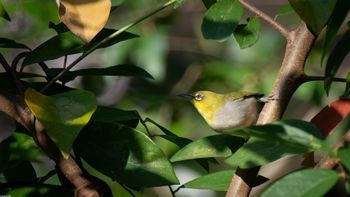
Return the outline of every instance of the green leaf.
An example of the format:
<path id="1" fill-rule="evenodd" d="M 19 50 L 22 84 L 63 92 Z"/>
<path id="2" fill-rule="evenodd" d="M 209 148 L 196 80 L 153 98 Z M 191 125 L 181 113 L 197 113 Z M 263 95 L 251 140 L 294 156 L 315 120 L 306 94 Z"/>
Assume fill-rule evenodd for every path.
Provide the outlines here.
<path id="1" fill-rule="evenodd" d="M 25 93 L 25 102 L 38 120 L 42 123 L 48 135 L 56 144 L 65 158 L 68 158 L 74 141 L 82 129 L 89 121 L 97 106 L 97 102 L 95 96 L 90 92 L 82 90 L 75 90 L 51 96 L 46 96 L 32 89 L 27 89 Z"/>
<path id="2" fill-rule="evenodd" d="M 333 12 L 333 14 L 330 19 L 329 23 L 326 30 L 325 38 L 322 50 L 321 65 L 323 65 L 323 61 L 326 56 L 326 55 L 330 49 L 332 43 L 337 33 L 349 11 L 350 7 L 350 1 L 346 0 L 337 0 L 337 3 Z"/>
<path id="3" fill-rule="evenodd" d="M 246 143 L 231 156 L 224 161 L 231 166 L 237 167 L 237 166 L 243 169 L 249 168 L 257 166 L 261 166 L 269 163 L 285 156 L 303 153 L 308 152 L 308 149 L 304 147 L 290 145 L 286 143 L 282 143 L 275 140 L 267 139 L 262 139 L 255 137 L 251 137 Z"/>
<path id="4" fill-rule="evenodd" d="M 257 42 L 259 37 L 261 24 L 259 19 L 256 17 L 251 17 L 247 19 L 247 24 L 238 25 L 238 26 L 233 33 L 234 36 L 241 49 L 244 49 L 252 46 Z"/>
<path id="5" fill-rule="evenodd" d="M 344 136 L 347 131 L 349 131 L 350 127 L 350 114 L 349 112 L 345 118 L 341 120 L 341 121 L 337 126 L 335 130 L 331 132 L 331 134 L 327 136 L 328 137 L 324 140 L 326 144 L 330 147 L 334 147 L 339 140 Z M 335 111 L 334 107 L 332 110 Z M 342 118 L 341 116 L 337 118 Z M 343 107 L 342 107 L 343 109 L 345 108 Z"/>
<path id="6" fill-rule="evenodd" d="M 289 2 L 293 8 L 297 13 L 300 17 L 307 25 L 312 32 L 317 35 L 321 32 L 323 28 L 327 23 L 335 7 L 337 1 L 333 0 L 321 0 L 323 1 L 315 0 L 289 0 Z"/>
<path id="7" fill-rule="evenodd" d="M 332 52 L 331 52 L 326 64 L 325 71 L 325 75 L 326 77 L 324 87 L 327 93 L 329 92 L 331 85 L 333 79 L 345 57 L 346 57 L 350 50 L 350 45 L 347 43 L 350 43 L 350 29 L 348 29 L 343 35 L 334 48 Z"/>
<path id="8" fill-rule="evenodd" d="M 208 10 L 213 4 L 214 4 L 218 1 L 215 0 L 202 0 L 203 3 Z"/>
<path id="9" fill-rule="evenodd" d="M 0 172 L 4 171 L 5 170 L 16 166 L 24 161 L 37 161 L 38 156 L 42 154 L 41 150 L 39 148 L 34 141 L 33 138 L 27 135 L 21 133 L 13 132 L 11 135 L 0 143 Z"/>
<path id="10" fill-rule="evenodd" d="M 276 14 L 275 19 L 279 16 L 282 15 L 286 14 L 293 11 L 293 10 L 292 6 L 288 3 L 289 4 L 285 5 L 281 8 L 280 8 Z"/>
<path id="11" fill-rule="evenodd" d="M 128 65 L 115 65 L 117 66 L 113 66 L 104 68 L 91 68 L 83 69 L 72 71 L 68 71 L 60 80 L 64 82 L 68 82 L 73 80 L 78 76 L 126 76 L 143 77 L 151 79 L 154 79 L 148 72 L 141 68 L 136 66 Z M 51 68 L 46 70 L 47 74 L 51 77 L 53 77 L 59 74 L 64 69 L 60 68 Z"/>
<path id="12" fill-rule="evenodd" d="M 102 173 L 117 181 L 131 186 L 142 187 L 148 187 L 175 184 L 177 184 L 178 180 L 170 163 L 158 146 L 147 136 L 143 133 L 134 129 L 117 124 L 109 123 L 93 122 L 83 129 L 76 141 L 74 147 L 75 152 L 85 160 L 90 165 Z"/>
<path id="13" fill-rule="evenodd" d="M 68 55 L 79 53 L 81 53 L 95 45 L 102 40 L 118 30 L 108 29 L 105 28 L 100 31 L 90 43 L 86 44 L 79 38 L 69 31 L 61 33 L 51 38 L 37 47 L 27 55 L 23 62 L 23 66 L 35 63 L 55 59 Z M 104 48 L 125 40 L 131 39 L 137 37 L 135 34 L 127 33 L 129 32 L 125 32 L 112 39 L 97 48 Z"/>
<path id="14" fill-rule="evenodd" d="M 32 165 L 29 161 L 25 161 L 15 166 L 8 169 L 3 172 L 4 176 L 5 177 L 7 182 L 35 182 L 37 177 L 36 174 L 36 173 Z"/>
<path id="15" fill-rule="evenodd" d="M 300 120 L 284 120 L 282 121 L 278 121 L 268 124 L 248 127 L 243 129 L 242 130 L 252 136 L 268 140 L 279 141 L 279 142 L 287 145 L 291 145 L 308 148 L 310 150 L 317 150 L 324 151 L 328 153 L 332 152 L 330 148 L 321 141 L 322 136 L 319 130 L 312 124 L 308 122 Z"/>
<path id="16" fill-rule="evenodd" d="M 0 0 L 0 17 L 1 17 L 9 21 L 11 21 L 11 20 L 4 6 L 3 5 L 2 0 Z"/>
<path id="17" fill-rule="evenodd" d="M 346 78 L 346 85 L 345 90 L 343 94 L 340 98 L 350 98 L 350 72 L 348 72 Z"/>
<path id="18" fill-rule="evenodd" d="M 138 112 L 136 111 L 127 111 L 110 107 L 108 107 L 98 106 L 97 110 L 96 110 L 91 119 L 91 121 L 103 122 L 110 123 L 117 123 L 129 126 L 134 128 L 138 125 L 139 119 Z"/>
<path id="19" fill-rule="evenodd" d="M 306 197 L 310 196 L 315 197 L 322 196 L 334 186 L 339 178 L 339 176 L 336 172 L 331 170 L 317 169 L 306 169 L 298 171 L 289 174 L 283 177 L 270 186 L 260 197 L 278 197 L 285 196 L 302 197 Z"/>
<path id="20" fill-rule="evenodd" d="M 50 21 L 49 24 L 49 28 L 55 30 L 57 34 L 58 34 L 70 31 L 67 26 L 63 23 L 62 22 L 57 24 L 54 24 L 54 23 Z"/>
<path id="21" fill-rule="evenodd" d="M 211 6 L 206 12 L 204 16 L 201 28 L 204 38 L 209 39 L 221 40 L 231 36 L 231 35 L 237 26 L 243 14 L 243 8 L 241 4 L 240 4 L 238 0 L 220 0 Z"/>
<path id="22" fill-rule="evenodd" d="M 197 178 L 186 183 L 184 185 L 185 188 L 204 189 L 206 189 L 216 191 L 226 191 L 230 184 L 232 178 L 234 174 L 234 170 L 224 170 L 226 171 L 221 171 L 213 173 L 208 174 Z"/>
<path id="23" fill-rule="evenodd" d="M 17 48 L 30 49 L 29 47 L 23 44 L 19 43 L 16 42 L 16 41 L 6 38 L 0 38 L 0 48 Z"/>
<path id="24" fill-rule="evenodd" d="M 200 139 L 189 144 L 184 147 L 177 152 L 171 157 L 170 161 L 174 162 L 176 161 L 180 161 L 194 159 L 202 158 L 221 157 L 225 157 L 229 156 L 244 144 L 244 139 L 239 137 L 228 135 L 213 135 Z"/>
<path id="25" fill-rule="evenodd" d="M 85 46 L 85 51 L 97 44 L 99 42 L 106 38 L 112 34 L 118 31 L 119 30 L 104 28 Z M 99 46 L 98 48 L 105 48 L 113 45 L 122 41 L 128 40 L 130 39 L 137 38 L 138 36 L 138 35 L 127 32 L 124 32 L 122 33 Z"/>
<path id="26" fill-rule="evenodd" d="M 75 193 L 71 190 L 60 186 L 50 185 L 46 185 L 43 184 L 39 185 L 34 185 L 10 187 L 9 188 L 3 187 L 0 190 L 1 195 L 7 194 L 4 196 L 10 196 L 17 197 L 27 196 L 54 197 L 63 197 L 61 196 L 69 197 L 73 197 Z"/>
<path id="27" fill-rule="evenodd" d="M 345 168 L 348 174 L 350 173 L 350 145 L 348 144 L 344 145 L 346 146 L 340 148 L 339 150 L 338 148 L 338 156 L 341 162 L 341 163 Z"/>
<path id="28" fill-rule="evenodd" d="M 22 64 L 23 66 L 39 62 L 56 59 L 63 56 L 82 52 L 83 51 L 83 47 L 85 43 L 79 38 L 69 31 L 70 32 L 65 32 L 57 35 L 51 38 L 37 47 L 27 55 Z"/>

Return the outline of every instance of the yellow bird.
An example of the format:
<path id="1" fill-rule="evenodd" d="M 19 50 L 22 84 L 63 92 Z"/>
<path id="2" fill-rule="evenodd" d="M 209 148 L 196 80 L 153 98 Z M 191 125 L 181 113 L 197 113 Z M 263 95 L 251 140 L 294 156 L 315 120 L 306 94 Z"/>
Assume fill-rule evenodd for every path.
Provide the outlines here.
<path id="1" fill-rule="evenodd" d="M 233 92 L 226 94 L 220 94 L 209 91 L 198 91 L 192 94 L 181 94 L 177 95 L 191 100 L 194 106 L 211 128 L 219 132 L 224 132 L 227 130 L 231 130 L 235 128 L 245 127 L 254 124 L 254 123 L 261 108 L 259 104 L 266 102 L 266 97 L 263 97 L 263 94 L 246 92 Z"/>

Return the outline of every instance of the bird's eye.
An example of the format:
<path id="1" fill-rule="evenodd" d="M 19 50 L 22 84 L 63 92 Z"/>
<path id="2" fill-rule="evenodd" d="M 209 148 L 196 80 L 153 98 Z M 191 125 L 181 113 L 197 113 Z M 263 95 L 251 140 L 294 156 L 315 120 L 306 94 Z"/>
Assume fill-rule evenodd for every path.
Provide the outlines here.
<path id="1" fill-rule="evenodd" d="M 204 99 L 204 95 L 200 94 L 196 94 L 194 97 L 195 100 L 200 101 Z"/>

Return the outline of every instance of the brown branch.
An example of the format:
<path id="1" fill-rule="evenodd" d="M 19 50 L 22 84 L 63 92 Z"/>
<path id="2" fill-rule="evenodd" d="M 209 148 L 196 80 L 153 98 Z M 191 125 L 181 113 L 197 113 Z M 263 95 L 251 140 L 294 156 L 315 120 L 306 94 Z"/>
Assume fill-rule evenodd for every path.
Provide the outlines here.
<path id="1" fill-rule="evenodd" d="M 81 168 L 75 161 L 72 157 L 67 158 L 69 159 L 64 159 L 55 143 L 50 139 L 46 133 L 44 128 L 40 122 L 34 119 L 34 116 L 24 102 L 22 97 L 12 95 L 0 90 L 0 110 L 6 114 L 14 119 L 32 133 L 33 137 L 37 143 L 52 160 L 54 160 L 58 167 L 69 181 L 75 186 L 75 196 L 93 197 L 102 196 L 109 196 L 110 194 L 109 187 L 99 180 L 95 178 L 84 172 Z"/>
<path id="2" fill-rule="evenodd" d="M 257 8 L 251 5 L 251 4 L 244 0 L 239 0 L 242 5 L 248 10 L 254 14 L 259 18 L 264 21 L 270 25 L 276 30 L 282 34 L 287 40 L 288 41 L 292 39 L 291 36 L 291 32 L 289 31 L 279 23 L 277 22 L 265 13 L 261 11 Z"/>
<path id="3" fill-rule="evenodd" d="M 301 23 L 299 27 L 294 31 L 290 32 L 290 36 L 286 46 L 285 56 L 281 65 L 279 73 L 270 93 L 275 98 L 266 104 L 260 114 L 257 124 L 266 124 L 281 118 L 288 104 L 291 97 L 298 87 L 303 83 L 302 79 L 304 75 L 304 67 L 306 59 L 313 45 L 315 38 L 313 34 L 308 29 L 304 23 Z M 236 196 L 245 197 L 249 196 L 252 185 L 248 183 L 254 182 L 251 180 L 256 178 L 257 173 L 253 174 L 255 172 L 259 172 L 255 169 L 237 169 L 236 173 L 232 180 L 229 188 L 226 197 L 234 197 Z"/>

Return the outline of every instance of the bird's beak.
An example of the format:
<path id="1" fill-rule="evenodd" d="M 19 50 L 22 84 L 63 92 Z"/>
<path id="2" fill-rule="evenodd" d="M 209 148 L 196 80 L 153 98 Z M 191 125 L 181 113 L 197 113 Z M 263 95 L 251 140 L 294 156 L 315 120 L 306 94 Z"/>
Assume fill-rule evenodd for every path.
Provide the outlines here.
<path id="1" fill-rule="evenodd" d="M 178 94 L 177 96 L 190 100 L 194 99 L 192 98 L 194 97 L 190 94 Z"/>

